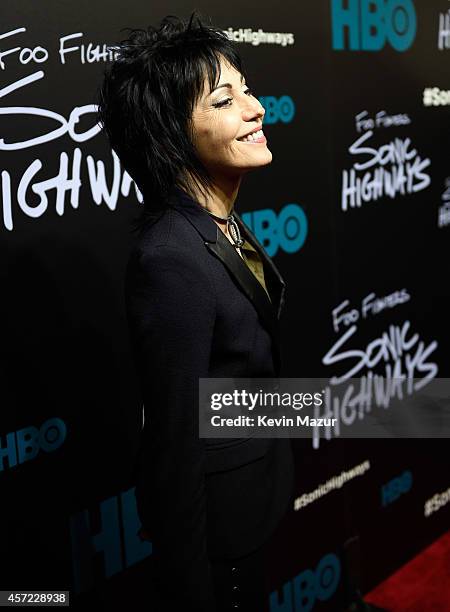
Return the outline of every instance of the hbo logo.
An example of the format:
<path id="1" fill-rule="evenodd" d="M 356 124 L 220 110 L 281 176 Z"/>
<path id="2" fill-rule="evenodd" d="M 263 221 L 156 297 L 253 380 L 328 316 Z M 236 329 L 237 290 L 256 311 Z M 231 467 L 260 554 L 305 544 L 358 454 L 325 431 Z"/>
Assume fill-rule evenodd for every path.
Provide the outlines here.
<path id="1" fill-rule="evenodd" d="M 404 51 L 410 47 L 414 40 L 416 32 L 416 15 L 413 0 L 347 0 L 345 9 L 343 0 L 332 0 L 331 9 L 333 49 L 338 50 L 345 50 L 345 31 L 348 30 L 349 50 L 380 51 L 388 41 L 393 48 L 398 51 Z"/>
<path id="2" fill-rule="evenodd" d="M 325 601 L 331 598 L 335 593 L 340 580 L 341 572 L 341 567 L 339 558 L 334 554 L 330 553 L 323 556 L 314 570 L 310 569 L 305 570 L 283 585 L 282 597 L 275 591 L 270 594 L 269 603 L 270 612 L 310 612 L 315 606 L 316 600 Z"/>
<path id="3" fill-rule="evenodd" d="M 295 112 L 295 106 L 291 96 L 284 95 L 279 98 L 275 98 L 274 96 L 267 96 L 259 97 L 259 100 L 266 110 L 264 117 L 264 124 L 273 124 L 279 121 L 286 123 L 292 122 Z"/>
<path id="4" fill-rule="evenodd" d="M 304 244 L 308 231 L 308 225 L 307 218 L 302 208 L 293 202 L 284 206 L 278 215 L 271 209 L 265 209 L 253 212 L 242 213 L 241 217 L 244 222 L 252 231 L 269 256 L 272 257 L 276 254 L 279 248 L 288 253 L 293 253 L 298 251 Z"/>
<path id="5" fill-rule="evenodd" d="M 0 472 L 5 466 L 10 468 L 23 463 L 36 457 L 40 450 L 47 452 L 52 452 L 61 446 L 66 437 L 66 424 L 59 418 L 55 417 L 49 419 L 43 423 L 39 429 L 34 426 L 31 426 L 6 434 L 6 444 L 0 444 Z"/>
<path id="6" fill-rule="evenodd" d="M 412 483 L 412 473 L 408 470 L 404 472 L 404 473 L 385 484 L 381 489 L 382 505 L 385 506 L 395 501 L 403 494 L 407 492 L 411 489 Z"/>

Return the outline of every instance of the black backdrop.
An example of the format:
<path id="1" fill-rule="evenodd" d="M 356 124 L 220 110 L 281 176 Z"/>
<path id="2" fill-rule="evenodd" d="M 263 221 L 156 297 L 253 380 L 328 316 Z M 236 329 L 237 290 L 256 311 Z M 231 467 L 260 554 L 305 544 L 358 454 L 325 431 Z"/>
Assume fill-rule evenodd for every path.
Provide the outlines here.
<path id="1" fill-rule="evenodd" d="M 106 62 L 112 57 L 105 47 L 123 38 L 120 27 L 144 27 L 172 13 L 186 18 L 195 8 L 225 30 L 233 31 L 257 93 L 267 110 L 265 129 L 274 158 L 272 165 L 246 177 L 235 206 L 280 268 L 289 288 L 282 322 L 284 377 L 347 377 L 359 359 L 335 355 L 355 349 L 371 356 L 371 342 L 387 345 L 387 334 L 416 340 L 398 354 L 365 361 L 353 376 L 363 377 L 395 366 L 412 377 L 448 376 L 448 235 L 450 224 L 449 108 L 450 13 L 447 0 L 401 0 L 259 3 L 168 3 L 59 1 L 19 2 L 2 7 L 0 125 L 2 228 L 2 416 L 1 425 L 2 589 L 68 589 L 75 605 L 151 607 L 151 544 L 139 542 L 131 472 L 142 417 L 140 400 L 130 358 L 122 293 L 124 270 L 131 242 L 130 223 L 140 209 L 142 198 L 95 124 L 96 91 Z M 365 593 L 448 528 L 449 459 L 447 439 L 334 439 L 313 446 L 310 440 L 294 441 L 297 471 L 296 502 L 274 537 L 266 586 L 270 611 L 340 610 L 344 606 L 346 581 L 354 578 Z"/>

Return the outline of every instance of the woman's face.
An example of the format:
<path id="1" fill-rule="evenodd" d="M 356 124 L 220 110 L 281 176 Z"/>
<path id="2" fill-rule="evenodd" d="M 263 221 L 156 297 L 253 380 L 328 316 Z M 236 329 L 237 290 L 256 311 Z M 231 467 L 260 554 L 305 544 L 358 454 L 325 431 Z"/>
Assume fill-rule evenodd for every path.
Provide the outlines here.
<path id="1" fill-rule="evenodd" d="M 216 88 L 211 93 L 207 79 L 205 79 L 205 89 L 197 103 L 192 116 L 193 130 L 193 140 L 198 156 L 213 177 L 219 178 L 220 176 L 237 177 L 252 169 L 269 164 L 272 160 L 272 154 L 267 146 L 266 139 L 262 131 L 262 123 L 265 110 L 246 85 L 242 75 L 222 58 L 220 79 Z M 254 133 L 251 137 L 247 138 L 248 133 Z"/>

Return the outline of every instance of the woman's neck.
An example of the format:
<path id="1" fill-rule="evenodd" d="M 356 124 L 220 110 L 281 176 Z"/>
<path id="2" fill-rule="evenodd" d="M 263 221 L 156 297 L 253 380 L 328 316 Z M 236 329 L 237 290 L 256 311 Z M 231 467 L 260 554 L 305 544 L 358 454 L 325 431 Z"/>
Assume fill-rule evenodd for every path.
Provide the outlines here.
<path id="1" fill-rule="evenodd" d="M 241 176 L 237 179 L 229 180 L 216 181 L 213 187 L 211 194 L 208 194 L 207 197 L 200 193 L 198 189 L 193 189 L 197 202 L 215 215 L 225 218 L 232 212 L 238 193 L 241 181 Z"/>

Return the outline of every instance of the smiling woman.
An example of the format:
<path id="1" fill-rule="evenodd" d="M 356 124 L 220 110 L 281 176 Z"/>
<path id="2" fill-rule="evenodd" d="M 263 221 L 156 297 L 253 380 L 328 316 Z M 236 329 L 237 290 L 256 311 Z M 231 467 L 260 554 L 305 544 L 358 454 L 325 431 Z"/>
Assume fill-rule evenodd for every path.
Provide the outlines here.
<path id="1" fill-rule="evenodd" d="M 137 510 L 142 524 L 139 536 L 152 540 L 152 557 L 158 600 L 154 608 L 159 612 L 182 610 L 200 612 L 228 612 L 237 608 L 246 612 L 264 612 L 267 604 L 264 589 L 264 549 L 293 499 L 293 458 L 289 439 L 235 438 L 199 438 L 199 378 L 268 378 L 280 375 L 281 359 L 278 321 L 284 302 L 285 284 L 278 270 L 234 209 L 241 180 L 248 171 L 267 165 L 272 159 L 262 128 L 264 109 L 248 87 L 246 73 L 234 45 L 221 30 L 206 26 L 192 16 L 188 23 L 169 15 L 158 26 L 134 31 L 119 46 L 118 57 L 107 71 L 99 93 L 99 117 L 112 146 L 144 195 L 144 212 L 138 223 L 140 230 L 129 258 L 125 281 L 125 302 L 132 353 L 144 403 L 145 420 L 135 472 Z"/>
<path id="2" fill-rule="evenodd" d="M 224 185 L 230 184 L 233 180 L 238 183 L 243 173 L 271 162 L 272 156 L 262 129 L 262 124 L 265 110 L 246 84 L 243 76 L 223 58 L 220 58 L 220 83 L 209 92 L 205 82 L 206 92 L 196 104 L 193 114 L 193 140 L 199 157 L 212 175 Z"/>

